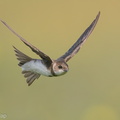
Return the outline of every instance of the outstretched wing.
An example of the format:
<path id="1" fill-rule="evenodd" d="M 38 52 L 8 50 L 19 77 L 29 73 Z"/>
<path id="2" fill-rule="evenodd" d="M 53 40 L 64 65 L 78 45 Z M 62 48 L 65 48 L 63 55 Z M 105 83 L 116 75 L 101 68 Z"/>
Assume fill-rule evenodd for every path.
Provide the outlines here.
<path id="1" fill-rule="evenodd" d="M 47 55 L 34 46 L 28 42 L 22 37 L 13 30 L 7 23 L 2 20 L 0 20 L 8 29 L 18 37 L 20 38 L 20 40 L 30 48 L 31 48 L 31 50 L 41 57 L 47 64 L 48 66 L 51 65 L 52 61 L 52 59 Z"/>
<path id="2" fill-rule="evenodd" d="M 59 58 L 57 59 L 64 59 L 66 62 L 74 56 L 79 50 L 81 46 L 89 36 L 91 34 L 97 23 L 100 15 L 100 11 L 94 20 L 90 25 L 79 38 L 67 52 Z"/>

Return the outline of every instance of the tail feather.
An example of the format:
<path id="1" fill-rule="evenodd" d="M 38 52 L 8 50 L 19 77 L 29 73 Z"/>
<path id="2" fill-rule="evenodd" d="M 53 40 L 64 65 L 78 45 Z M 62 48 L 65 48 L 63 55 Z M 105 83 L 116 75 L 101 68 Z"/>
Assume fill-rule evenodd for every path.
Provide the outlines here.
<path id="1" fill-rule="evenodd" d="M 27 62 L 31 61 L 32 59 L 32 58 L 26 55 L 13 46 L 14 50 L 16 53 L 17 59 L 20 61 L 18 65 L 21 66 L 25 64 Z"/>
<path id="2" fill-rule="evenodd" d="M 40 76 L 40 74 L 29 71 L 22 71 L 22 73 L 23 73 L 25 78 L 27 78 L 26 81 L 28 84 L 29 87 L 34 81 L 34 80 L 39 78 Z"/>
<path id="3" fill-rule="evenodd" d="M 32 58 L 26 55 L 13 46 L 15 52 L 18 60 L 19 60 L 19 64 L 17 65 L 21 66 L 25 64 L 25 63 L 30 61 L 33 60 Z M 39 78 L 41 74 L 36 73 L 29 71 L 22 71 L 22 75 L 23 73 L 25 78 L 26 78 L 26 81 L 28 84 L 29 87 L 34 81 L 34 80 Z"/>

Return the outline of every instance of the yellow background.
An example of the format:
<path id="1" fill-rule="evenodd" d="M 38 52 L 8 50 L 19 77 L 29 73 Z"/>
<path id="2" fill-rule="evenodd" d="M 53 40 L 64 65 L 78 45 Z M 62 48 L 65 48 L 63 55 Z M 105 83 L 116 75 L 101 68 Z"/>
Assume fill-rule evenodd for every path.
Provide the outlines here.
<path id="1" fill-rule="evenodd" d="M 99 10 L 102 13 L 95 29 L 76 56 L 69 61 L 69 71 L 66 75 L 58 77 L 51 77 L 51 78 L 42 76 L 29 87 L 26 85 L 25 79 L 21 73 L 21 69 L 17 66 L 18 62 L 12 47 L 13 45 L 28 55 L 34 58 L 39 58 L 14 35 L 0 22 L 0 120 L 3 119 L 2 115 L 6 114 L 6 120 L 120 120 L 120 0 L 57 0 L 0 0 L 0 18 L 5 21 L 18 33 L 34 45 L 54 59 L 58 58 L 61 55 L 70 47 L 90 24 L 96 16 Z"/>

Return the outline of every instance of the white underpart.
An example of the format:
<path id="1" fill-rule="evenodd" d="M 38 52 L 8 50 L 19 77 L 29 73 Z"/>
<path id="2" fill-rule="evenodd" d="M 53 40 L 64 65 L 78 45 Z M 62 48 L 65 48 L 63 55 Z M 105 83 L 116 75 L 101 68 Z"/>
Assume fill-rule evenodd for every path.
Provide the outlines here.
<path id="1" fill-rule="evenodd" d="M 66 72 L 61 69 L 57 70 L 59 71 L 54 71 L 55 74 L 59 76 L 65 74 Z"/>
<path id="2" fill-rule="evenodd" d="M 44 64 L 40 61 L 42 60 L 33 60 L 29 62 L 28 62 L 21 66 L 23 72 L 24 71 L 31 71 L 32 72 L 41 74 L 45 76 L 52 76 L 51 71 L 47 69 L 45 65 L 42 65 Z"/>

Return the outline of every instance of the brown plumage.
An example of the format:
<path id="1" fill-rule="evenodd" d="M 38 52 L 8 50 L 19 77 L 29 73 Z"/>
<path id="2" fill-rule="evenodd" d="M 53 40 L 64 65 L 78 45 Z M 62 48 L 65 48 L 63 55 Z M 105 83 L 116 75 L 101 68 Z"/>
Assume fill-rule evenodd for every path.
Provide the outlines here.
<path id="1" fill-rule="evenodd" d="M 23 53 L 13 46 L 14 50 L 16 52 L 15 56 L 16 55 L 18 60 L 20 61 L 18 65 L 21 66 L 25 64 L 27 62 L 31 61 L 33 59 Z"/>
<path id="2" fill-rule="evenodd" d="M 51 59 L 50 57 L 37 48 L 27 41 L 13 30 L 7 23 L 1 20 L 0 21 L 13 33 L 18 37 L 19 37 L 22 42 L 26 45 L 35 53 L 40 56 L 42 60 L 38 59 L 33 59 L 30 57 L 26 55 L 20 51 L 16 48 L 14 46 L 14 49 L 16 53 L 17 59 L 19 60 L 19 64 L 18 64 L 22 69 L 22 73 L 23 73 L 25 78 L 27 78 L 26 82 L 27 80 L 28 85 L 31 85 L 35 79 L 37 79 L 42 75 L 50 77 L 55 76 L 59 76 L 65 74 L 69 69 L 67 63 L 80 49 L 82 45 L 86 40 L 92 32 L 94 29 L 98 21 L 100 16 L 100 12 L 99 12 L 96 17 L 90 25 L 83 33 L 78 39 L 70 48 L 68 51 L 56 60 Z"/>

